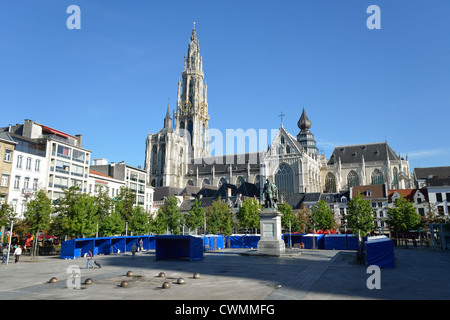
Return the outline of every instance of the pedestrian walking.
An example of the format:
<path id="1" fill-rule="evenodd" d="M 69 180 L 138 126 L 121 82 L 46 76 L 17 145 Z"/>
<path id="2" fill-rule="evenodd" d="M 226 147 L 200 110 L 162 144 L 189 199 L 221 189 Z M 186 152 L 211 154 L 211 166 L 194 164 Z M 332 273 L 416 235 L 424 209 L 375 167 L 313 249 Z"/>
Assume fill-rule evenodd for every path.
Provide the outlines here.
<path id="1" fill-rule="evenodd" d="M 15 259 L 15 263 L 18 263 L 19 261 L 19 259 L 22 253 L 22 249 L 20 245 L 18 245 L 15 250 L 14 253 Z"/>
<path id="2" fill-rule="evenodd" d="M 87 255 L 87 259 L 88 257 L 87 262 L 86 269 L 90 269 L 89 268 L 91 265 L 93 269 L 94 268 L 93 257 L 94 256 L 92 250 L 89 250 L 88 254 Z"/>
<path id="3" fill-rule="evenodd" d="M 132 248 L 131 246 L 132 255 L 132 259 L 135 259 L 135 255 L 137 250 L 137 246 L 136 243 L 133 243 Z"/>
<path id="4" fill-rule="evenodd" d="M 2 263 L 5 264 L 6 264 L 8 256 L 8 246 L 5 242 L 3 245 L 2 254 Z"/>
<path id="5" fill-rule="evenodd" d="M 143 250 L 143 242 L 142 237 L 139 241 L 139 251 L 142 252 Z"/>

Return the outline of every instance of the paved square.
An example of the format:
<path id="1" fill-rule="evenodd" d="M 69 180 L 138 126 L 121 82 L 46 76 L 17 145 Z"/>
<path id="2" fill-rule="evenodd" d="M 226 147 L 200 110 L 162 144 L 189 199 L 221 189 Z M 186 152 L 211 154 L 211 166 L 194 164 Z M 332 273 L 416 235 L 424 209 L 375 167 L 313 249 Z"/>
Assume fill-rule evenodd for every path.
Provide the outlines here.
<path id="1" fill-rule="evenodd" d="M 23 256 L 18 264 L 0 265 L 0 299 L 86 300 L 101 299 L 125 300 L 130 299 L 159 300 L 276 300 L 377 299 L 450 299 L 450 275 L 447 271 L 450 264 L 450 253 L 420 248 L 400 249 L 395 249 L 396 269 L 381 269 L 381 289 L 368 289 L 366 283 L 369 276 L 366 267 L 354 263 L 354 252 L 344 251 L 310 250 L 302 250 L 301 255 L 289 257 L 272 257 L 241 255 L 249 249 L 228 249 L 205 253 L 204 260 L 194 261 L 176 259 L 172 260 L 155 260 L 155 251 L 148 251 L 136 255 L 134 260 L 129 253 L 98 256 L 93 258 L 103 264 L 102 268 L 86 269 L 86 259 L 64 260 L 57 257 L 39 257 L 37 262 L 31 262 L 29 257 Z M 67 269 L 71 267 L 80 267 L 81 285 L 75 289 L 68 289 L 67 280 L 71 274 Z M 164 281 L 172 282 L 170 289 L 161 289 Z M 130 283 L 126 288 L 119 286 L 124 279 Z M 176 284 L 179 277 L 184 278 L 186 284 Z M 59 281 L 53 284 L 49 283 L 51 277 L 56 277 Z M 94 284 L 88 285 L 84 284 L 87 278 L 91 278 Z M 193 279 L 194 272 L 200 272 L 200 279 Z M 133 271 L 134 277 L 126 277 L 127 271 Z M 157 277 L 161 271 L 165 273 L 165 278 Z M 70 279 L 69 283 L 75 283 Z"/>

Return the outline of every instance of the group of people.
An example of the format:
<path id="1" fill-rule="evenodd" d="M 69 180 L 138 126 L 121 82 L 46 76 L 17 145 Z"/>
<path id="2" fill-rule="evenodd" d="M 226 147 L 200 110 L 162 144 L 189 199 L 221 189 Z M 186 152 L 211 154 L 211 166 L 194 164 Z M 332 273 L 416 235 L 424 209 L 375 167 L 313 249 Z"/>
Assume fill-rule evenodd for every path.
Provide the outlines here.
<path id="1" fill-rule="evenodd" d="M 8 244 L 6 243 L 5 242 L 2 246 L 2 263 L 5 264 L 6 264 L 8 259 L 8 256 L 12 251 L 15 258 L 15 263 L 19 263 L 19 259 L 23 252 L 22 247 L 19 245 L 11 246 L 10 250 L 8 250 Z"/>

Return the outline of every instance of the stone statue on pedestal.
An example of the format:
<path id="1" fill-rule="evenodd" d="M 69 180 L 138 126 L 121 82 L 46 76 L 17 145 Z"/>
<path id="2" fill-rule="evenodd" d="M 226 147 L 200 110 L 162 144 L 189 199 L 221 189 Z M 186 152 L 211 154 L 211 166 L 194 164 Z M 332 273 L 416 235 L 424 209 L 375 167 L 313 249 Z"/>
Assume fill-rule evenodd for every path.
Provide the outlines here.
<path id="1" fill-rule="evenodd" d="M 270 182 L 269 179 L 266 179 L 266 183 L 264 185 L 263 190 L 265 202 L 265 208 L 277 210 L 278 194 L 278 190 L 275 184 Z"/>

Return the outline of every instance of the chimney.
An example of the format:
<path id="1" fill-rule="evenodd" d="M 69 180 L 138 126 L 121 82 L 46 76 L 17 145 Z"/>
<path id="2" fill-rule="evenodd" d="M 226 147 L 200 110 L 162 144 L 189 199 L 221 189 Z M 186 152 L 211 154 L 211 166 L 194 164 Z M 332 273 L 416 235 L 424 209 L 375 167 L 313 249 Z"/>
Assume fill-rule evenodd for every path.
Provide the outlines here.
<path id="1" fill-rule="evenodd" d="M 74 136 L 77 138 L 77 145 L 81 147 L 82 145 L 82 139 L 83 135 L 79 134 Z"/>

